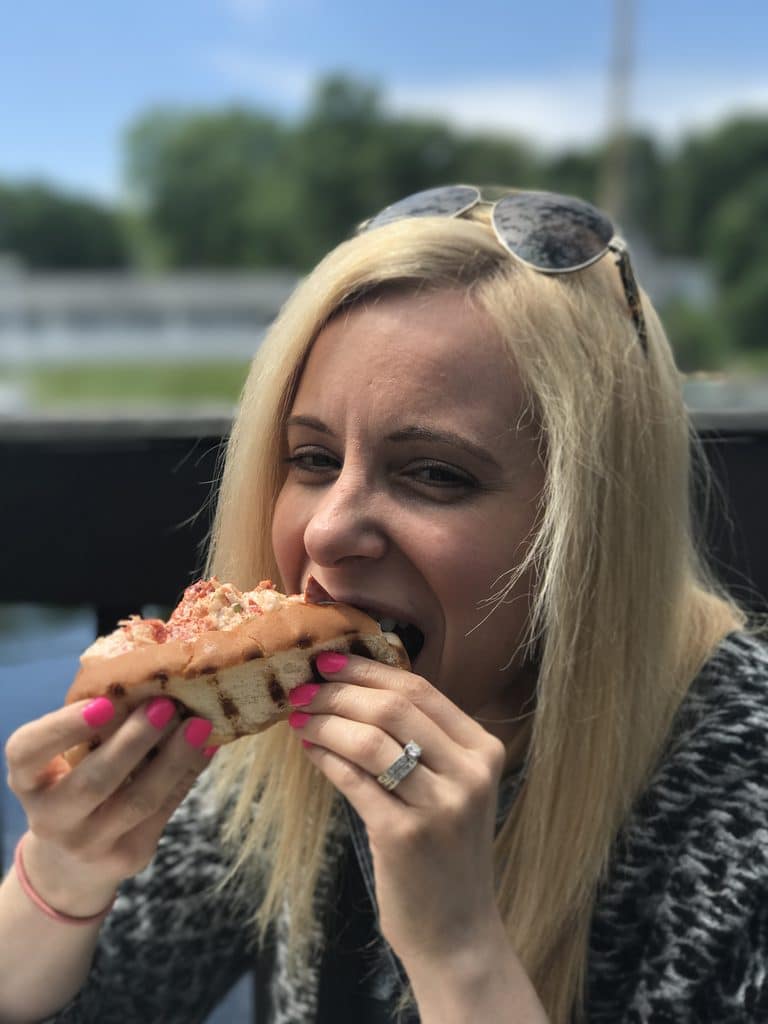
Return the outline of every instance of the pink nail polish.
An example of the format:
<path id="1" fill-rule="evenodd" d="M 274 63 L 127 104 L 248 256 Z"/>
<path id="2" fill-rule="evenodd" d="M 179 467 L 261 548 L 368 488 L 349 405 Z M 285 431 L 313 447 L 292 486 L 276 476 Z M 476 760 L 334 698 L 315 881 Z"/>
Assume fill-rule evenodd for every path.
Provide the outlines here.
<path id="1" fill-rule="evenodd" d="M 292 707 L 301 707 L 309 705 L 320 688 L 320 684 L 314 683 L 307 683 L 299 686 L 290 691 L 288 695 L 288 700 Z"/>
<path id="2" fill-rule="evenodd" d="M 304 712 L 298 711 L 293 711 L 288 719 L 289 724 L 292 728 L 297 729 L 303 728 L 310 720 L 312 716 Z"/>
<path id="3" fill-rule="evenodd" d="M 348 655 L 335 652 L 323 652 L 316 657 L 316 665 L 320 672 L 327 673 L 333 673 L 342 669 L 348 663 Z"/>
<path id="4" fill-rule="evenodd" d="M 89 702 L 82 711 L 82 715 L 88 725 L 92 727 L 99 727 L 104 725 L 110 721 L 114 716 L 115 712 L 115 708 L 111 701 L 105 697 L 99 697 Z"/>
<path id="5" fill-rule="evenodd" d="M 175 712 L 175 705 L 169 698 L 163 697 L 157 697 L 150 702 L 146 709 L 146 713 L 147 717 L 153 726 L 159 730 L 164 728 L 169 723 Z"/>
<path id="6" fill-rule="evenodd" d="M 300 740 L 304 748 L 310 748 L 314 746 L 312 742 L 305 739 Z"/>
<path id="7" fill-rule="evenodd" d="M 202 747 L 210 734 L 213 727 L 211 722 L 202 718 L 190 718 L 185 726 L 184 731 L 185 738 L 190 745 L 197 748 Z"/>

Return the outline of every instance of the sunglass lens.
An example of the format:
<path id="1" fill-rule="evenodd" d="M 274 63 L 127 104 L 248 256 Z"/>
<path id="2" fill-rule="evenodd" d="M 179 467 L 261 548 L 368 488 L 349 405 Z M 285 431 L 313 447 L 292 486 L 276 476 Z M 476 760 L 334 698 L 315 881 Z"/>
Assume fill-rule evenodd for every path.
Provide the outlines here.
<path id="1" fill-rule="evenodd" d="M 366 230 L 405 218 L 435 216 L 455 216 L 471 208 L 480 198 L 479 190 L 471 186 L 456 185 L 429 189 L 411 195 L 390 205 L 365 224 Z"/>
<path id="2" fill-rule="evenodd" d="M 570 197 L 547 193 L 526 192 L 510 194 L 499 200 L 494 209 L 493 220 L 498 237 L 507 248 L 524 262 L 539 270 L 554 272 L 575 270 L 587 265 L 602 255 L 614 234 L 613 226 L 607 217 L 590 204 Z"/>

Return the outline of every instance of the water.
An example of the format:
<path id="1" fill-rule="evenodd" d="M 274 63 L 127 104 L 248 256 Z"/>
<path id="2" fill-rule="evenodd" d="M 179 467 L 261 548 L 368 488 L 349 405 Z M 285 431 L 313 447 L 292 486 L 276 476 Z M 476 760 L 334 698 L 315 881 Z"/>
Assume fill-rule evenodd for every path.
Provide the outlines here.
<path id="1" fill-rule="evenodd" d="M 66 610 L 28 605 L 0 606 L 0 738 L 4 744 L 10 734 L 22 724 L 60 707 L 78 666 L 79 653 L 93 640 L 95 633 L 95 615 L 88 609 Z M 12 861 L 15 845 L 26 826 L 25 816 L 19 803 L 6 786 L 6 771 L 4 765 L 0 782 L 0 810 L 2 814 L 2 859 L 4 872 Z M 208 1019 L 207 1024 L 242 1024 L 253 1020 L 250 977 L 246 977 L 236 986 Z"/>

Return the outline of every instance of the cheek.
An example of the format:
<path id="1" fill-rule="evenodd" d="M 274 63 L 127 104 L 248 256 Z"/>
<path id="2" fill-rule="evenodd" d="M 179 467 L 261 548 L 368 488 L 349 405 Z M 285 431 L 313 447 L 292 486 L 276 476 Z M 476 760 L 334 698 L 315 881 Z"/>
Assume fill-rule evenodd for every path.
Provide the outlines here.
<path id="1" fill-rule="evenodd" d="M 295 577 L 299 571 L 303 555 L 303 541 L 304 527 L 301 510 L 297 501 L 291 499 L 284 487 L 278 497 L 273 514 L 271 537 L 273 551 L 283 583 L 290 588 L 299 585 Z"/>

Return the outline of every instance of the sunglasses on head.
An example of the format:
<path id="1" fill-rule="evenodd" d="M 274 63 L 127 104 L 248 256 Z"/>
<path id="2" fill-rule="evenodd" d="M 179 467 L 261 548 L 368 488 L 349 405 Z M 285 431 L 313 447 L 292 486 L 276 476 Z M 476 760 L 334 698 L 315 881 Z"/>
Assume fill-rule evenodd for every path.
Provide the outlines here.
<path id="1" fill-rule="evenodd" d="M 438 216 L 460 217 L 479 204 L 492 206 L 491 222 L 498 241 L 513 255 L 530 268 L 546 274 L 565 274 L 581 270 L 595 263 L 609 251 L 614 253 L 632 319 L 642 351 L 647 357 L 647 330 L 638 288 L 632 269 L 626 244 L 617 234 L 610 219 L 590 203 L 577 198 L 543 191 L 511 191 L 495 201 L 484 200 L 479 189 L 473 186 L 456 185 L 433 188 L 416 193 L 392 204 L 359 226 L 358 234 L 404 218 Z"/>

